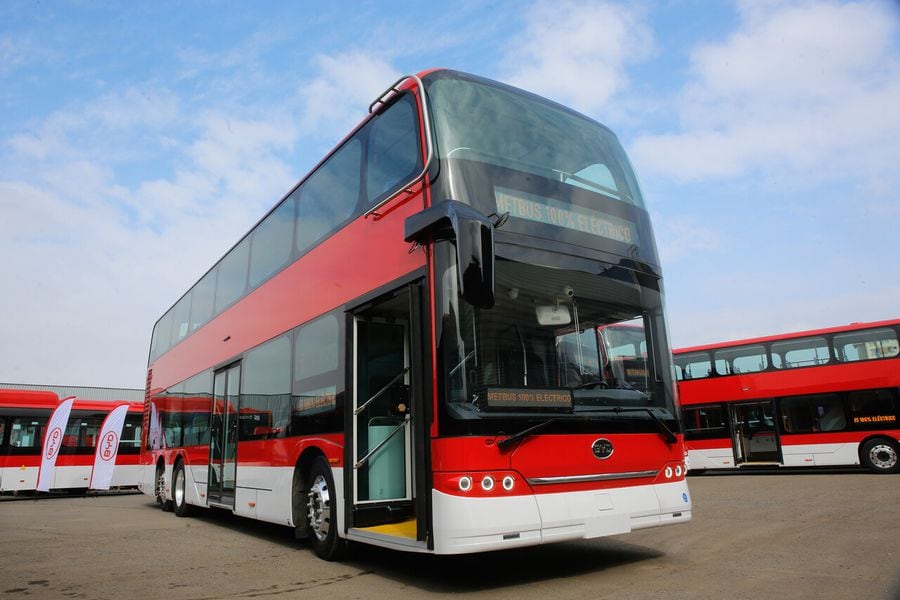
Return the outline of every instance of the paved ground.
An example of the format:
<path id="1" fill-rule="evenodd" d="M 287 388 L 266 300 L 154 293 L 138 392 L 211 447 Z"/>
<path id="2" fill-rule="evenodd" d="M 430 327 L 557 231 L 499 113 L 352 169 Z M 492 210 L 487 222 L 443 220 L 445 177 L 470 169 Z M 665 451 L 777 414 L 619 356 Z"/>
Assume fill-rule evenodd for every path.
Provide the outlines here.
<path id="1" fill-rule="evenodd" d="M 900 477 L 852 473 L 805 473 L 706 475 L 689 479 L 694 499 L 694 521 L 687 525 L 641 531 L 612 538 L 464 557 L 419 556 L 359 546 L 347 561 L 337 564 L 318 560 L 284 528 L 257 523 L 216 512 L 182 520 L 158 510 L 148 497 L 136 495 L 0 501 L 0 535 L 3 557 L 0 561 L 0 598 L 212 599 L 217 598 L 336 598 L 380 599 L 453 595 L 498 599 L 683 599 L 869 598 L 891 600 L 900 599 Z"/>

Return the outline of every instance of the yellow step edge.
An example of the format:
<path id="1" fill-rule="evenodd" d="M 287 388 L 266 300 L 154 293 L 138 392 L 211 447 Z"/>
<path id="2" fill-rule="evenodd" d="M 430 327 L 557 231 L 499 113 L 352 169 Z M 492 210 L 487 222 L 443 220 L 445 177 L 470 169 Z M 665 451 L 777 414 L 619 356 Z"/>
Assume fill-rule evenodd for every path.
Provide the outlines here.
<path id="1" fill-rule="evenodd" d="M 357 528 L 361 531 L 371 532 L 386 535 L 398 537 L 402 537 L 415 540 L 417 532 L 417 524 L 415 518 L 401 522 L 362 528 Z"/>

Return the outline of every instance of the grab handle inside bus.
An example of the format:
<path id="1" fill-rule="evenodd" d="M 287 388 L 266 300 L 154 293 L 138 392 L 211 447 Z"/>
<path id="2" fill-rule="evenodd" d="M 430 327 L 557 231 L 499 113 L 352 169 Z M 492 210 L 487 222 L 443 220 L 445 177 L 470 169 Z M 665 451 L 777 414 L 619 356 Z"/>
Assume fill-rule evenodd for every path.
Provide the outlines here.
<path id="1" fill-rule="evenodd" d="M 494 223 L 487 217 L 467 204 L 447 199 L 407 218 L 405 222 L 405 241 L 422 243 L 429 234 L 433 241 L 454 240 L 457 252 L 458 278 L 460 294 L 468 303 L 480 308 L 491 308 L 494 304 Z"/>

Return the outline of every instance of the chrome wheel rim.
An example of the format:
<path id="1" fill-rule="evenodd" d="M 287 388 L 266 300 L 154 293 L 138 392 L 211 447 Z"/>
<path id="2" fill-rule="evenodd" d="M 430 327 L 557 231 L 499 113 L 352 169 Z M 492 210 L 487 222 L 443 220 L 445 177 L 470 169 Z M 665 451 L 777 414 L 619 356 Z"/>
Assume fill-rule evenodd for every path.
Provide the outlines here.
<path id="1" fill-rule="evenodd" d="M 324 477 L 320 475 L 314 481 L 310 487 L 308 494 L 308 500 L 307 504 L 309 525 L 311 530 L 319 541 L 324 541 L 329 533 L 330 525 L 330 494 L 327 482 Z"/>
<path id="2" fill-rule="evenodd" d="M 179 469 L 176 474 L 174 490 L 174 498 L 177 506 L 182 506 L 184 501 L 185 489 L 185 477 L 183 469 Z"/>
<path id="3" fill-rule="evenodd" d="M 898 461 L 898 456 L 896 451 L 891 445 L 880 443 L 871 448 L 869 452 L 869 458 L 873 465 L 879 469 L 890 469 L 896 466 Z"/>

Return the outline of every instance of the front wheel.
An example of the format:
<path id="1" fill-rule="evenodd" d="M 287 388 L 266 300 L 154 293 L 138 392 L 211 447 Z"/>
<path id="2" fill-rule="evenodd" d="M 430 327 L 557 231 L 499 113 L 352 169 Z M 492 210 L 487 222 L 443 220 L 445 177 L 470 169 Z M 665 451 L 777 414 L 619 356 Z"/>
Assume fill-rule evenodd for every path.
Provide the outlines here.
<path id="1" fill-rule="evenodd" d="M 173 479 L 173 509 L 176 516 L 181 517 L 189 516 L 192 507 L 186 501 L 186 480 L 184 463 L 180 461 L 176 464 Z"/>
<path id="2" fill-rule="evenodd" d="M 895 473 L 900 472 L 900 451 L 897 443 L 891 440 L 882 438 L 876 438 L 865 443 L 862 448 L 861 453 L 861 459 L 863 464 L 869 469 L 877 473 Z"/>
<path id="3" fill-rule="evenodd" d="M 332 561 L 339 559 L 345 553 L 347 542 L 338 536 L 337 525 L 337 506 L 331 469 L 323 458 L 319 457 L 314 461 L 308 477 L 309 484 L 306 495 L 307 519 L 310 543 L 312 548 L 316 555 L 325 560 Z"/>

